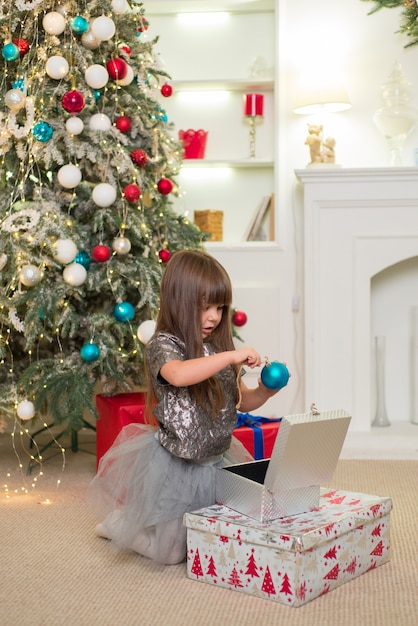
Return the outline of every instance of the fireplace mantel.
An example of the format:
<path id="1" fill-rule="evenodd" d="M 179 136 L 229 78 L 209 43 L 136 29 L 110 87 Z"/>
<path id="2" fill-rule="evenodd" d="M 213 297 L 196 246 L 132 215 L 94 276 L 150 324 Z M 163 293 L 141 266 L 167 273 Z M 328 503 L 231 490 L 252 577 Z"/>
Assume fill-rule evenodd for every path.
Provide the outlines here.
<path id="1" fill-rule="evenodd" d="M 374 275 L 396 263 L 418 255 L 418 168 L 382 168 L 352 169 L 316 167 L 296 171 L 296 176 L 303 186 L 304 204 L 304 262 L 305 368 L 305 403 L 315 402 L 319 408 L 344 408 L 352 413 L 351 431 L 370 431 L 372 419 L 371 326 L 370 322 L 371 280 Z"/>

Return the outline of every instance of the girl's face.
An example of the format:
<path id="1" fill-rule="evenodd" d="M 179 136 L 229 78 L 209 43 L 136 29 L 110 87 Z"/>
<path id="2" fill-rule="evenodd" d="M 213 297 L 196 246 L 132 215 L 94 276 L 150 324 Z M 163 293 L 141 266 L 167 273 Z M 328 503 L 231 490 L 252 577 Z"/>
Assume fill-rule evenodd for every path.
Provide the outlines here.
<path id="1" fill-rule="evenodd" d="M 202 310 L 201 318 L 202 334 L 202 338 L 204 339 L 210 336 L 214 329 L 218 326 L 221 321 L 224 309 L 224 305 L 220 304 L 204 304 Z"/>

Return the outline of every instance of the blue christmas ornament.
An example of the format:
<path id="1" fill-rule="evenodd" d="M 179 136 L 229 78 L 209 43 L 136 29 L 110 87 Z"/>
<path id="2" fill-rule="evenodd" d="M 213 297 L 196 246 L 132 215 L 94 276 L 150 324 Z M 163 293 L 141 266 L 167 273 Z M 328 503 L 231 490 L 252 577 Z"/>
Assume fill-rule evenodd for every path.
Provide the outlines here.
<path id="1" fill-rule="evenodd" d="M 93 96 L 96 102 L 100 100 L 102 94 L 101 93 L 99 90 L 93 90 Z"/>
<path id="2" fill-rule="evenodd" d="M 87 362 L 94 362 L 99 358 L 100 354 L 100 350 L 97 344 L 89 343 L 82 346 L 80 353 L 82 359 Z"/>
<path id="3" fill-rule="evenodd" d="M 78 34 L 82 34 L 86 32 L 88 30 L 89 24 L 87 19 L 79 15 L 71 19 L 70 24 L 71 29 L 74 33 Z"/>
<path id="4" fill-rule="evenodd" d="M 289 372 L 287 368 L 283 363 L 279 362 L 266 363 L 266 365 L 262 368 L 261 375 L 261 380 L 264 386 L 271 390 L 277 390 L 287 385 L 289 378 Z"/>
<path id="5" fill-rule="evenodd" d="M 25 90 L 25 82 L 23 78 L 19 78 L 21 79 L 17 79 L 12 85 L 12 88 L 21 90 L 23 93 Z"/>
<path id="6" fill-rule="evenodd" d="M 18 46 L 11 42 L 6 44 L 5 44 L 2 49 L 2 54 L 3 58 L 7 61 L 14 61 L 20 58 L 20 51 Z"/>
<path id="7" fill-rule="evenodd" d="M 134 318 L 135 314 L 135 309 L 133 305 L 128 302 L 121 302 L 116 305 L 113 310 L 113 314 L 117 321 L 122 322 L 126 322 L 130 321 Z"/>
<path id="8" fill-rule="evenodd" d="M 90 262 L 91 262 L 89 254 L 85 251 L 83 250 L 79 252 L 78 252 L 74 260 L 75 263 L 78 263 L 84 266 L 86 270 L 89 270 L 90 266 Z"/>
<path id="9" fill-rule="evenodd" d="M 46 143 L 50 140 L 53 134 L 53 129 L 48 123 L 43 121 L 39 121 L 33 126 L 32 133 L 36 140 Z"/>

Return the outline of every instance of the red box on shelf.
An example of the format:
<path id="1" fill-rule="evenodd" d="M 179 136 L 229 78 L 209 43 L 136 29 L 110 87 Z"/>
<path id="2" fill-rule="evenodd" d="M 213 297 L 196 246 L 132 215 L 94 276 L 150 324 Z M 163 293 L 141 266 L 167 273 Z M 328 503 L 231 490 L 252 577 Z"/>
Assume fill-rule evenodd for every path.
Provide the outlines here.
<path id="1" fill-rule="evenodd" d="M 198 130 L 190 129 L 186 131 L 182 130 L 179 131 L 179 139 L 183 142 L 184 154 L 184 159 L 203 159 L 205 155 L 206 144 L 208 135 L 208 131 L 202 129 Z"/>
<path id="2" fill-rule="evenodd" d="M 238 413 L 238 426 L 233 432 L 233 436 L 237 438 L 251 454 L 255 460 L 265 459 L 271 457 L 272 452 L 280 425 L 281 418 L 275 419 Z"/>
<path id="3" fill-rule="evenodd" d="M 96 426 L 96 469 L 97 469 L 100 459 L 111 446 L 119 433 L 124 426 L 130 423 L 145 423 L 146 394 L 141 392 L 119 394 L 111 396 L 99 395 L 96 396 L 96 405 L 99 417 Z"/>

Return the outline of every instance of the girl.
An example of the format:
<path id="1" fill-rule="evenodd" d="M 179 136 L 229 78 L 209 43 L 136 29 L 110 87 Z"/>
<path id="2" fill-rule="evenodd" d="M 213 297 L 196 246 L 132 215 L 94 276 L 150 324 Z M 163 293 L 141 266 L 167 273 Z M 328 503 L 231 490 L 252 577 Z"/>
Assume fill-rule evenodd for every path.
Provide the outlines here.
<path id="1" fill-rule="evenodd" d="M 215 480 L 217 468 L 229 464 L 252 460 L 250 455 L 232 435 L 237 419 L 236 410 L 248 412 L 258 408 L 274 393 L 259 382 L 257 388 L 249 389 L 241 378 L 241 366 L 253 368 L 261 365 L 260 355 L 251 347 L 235 349 L 231 333 L 230 314 L 232 291 L 230 280 L 224 268 L 206 252 L 190 250 L 175 253 L 167 264 L 160 288 L 160 308 L 155 333 L 146 348 L 149 383 L 148 396 L 158 427 L 132 423 L 124 428 L 109 451 L 101 459 L 98 471 L 89 488 L 89 497 L 105 520 L 95 528 L 98 534 L 111 540 L 118 547 L 133 550 L 160 563 L 173 564 L 183 561 L 186 555 L 186 530 L 182 523 L 183 513 L 215 504 Z"/>

